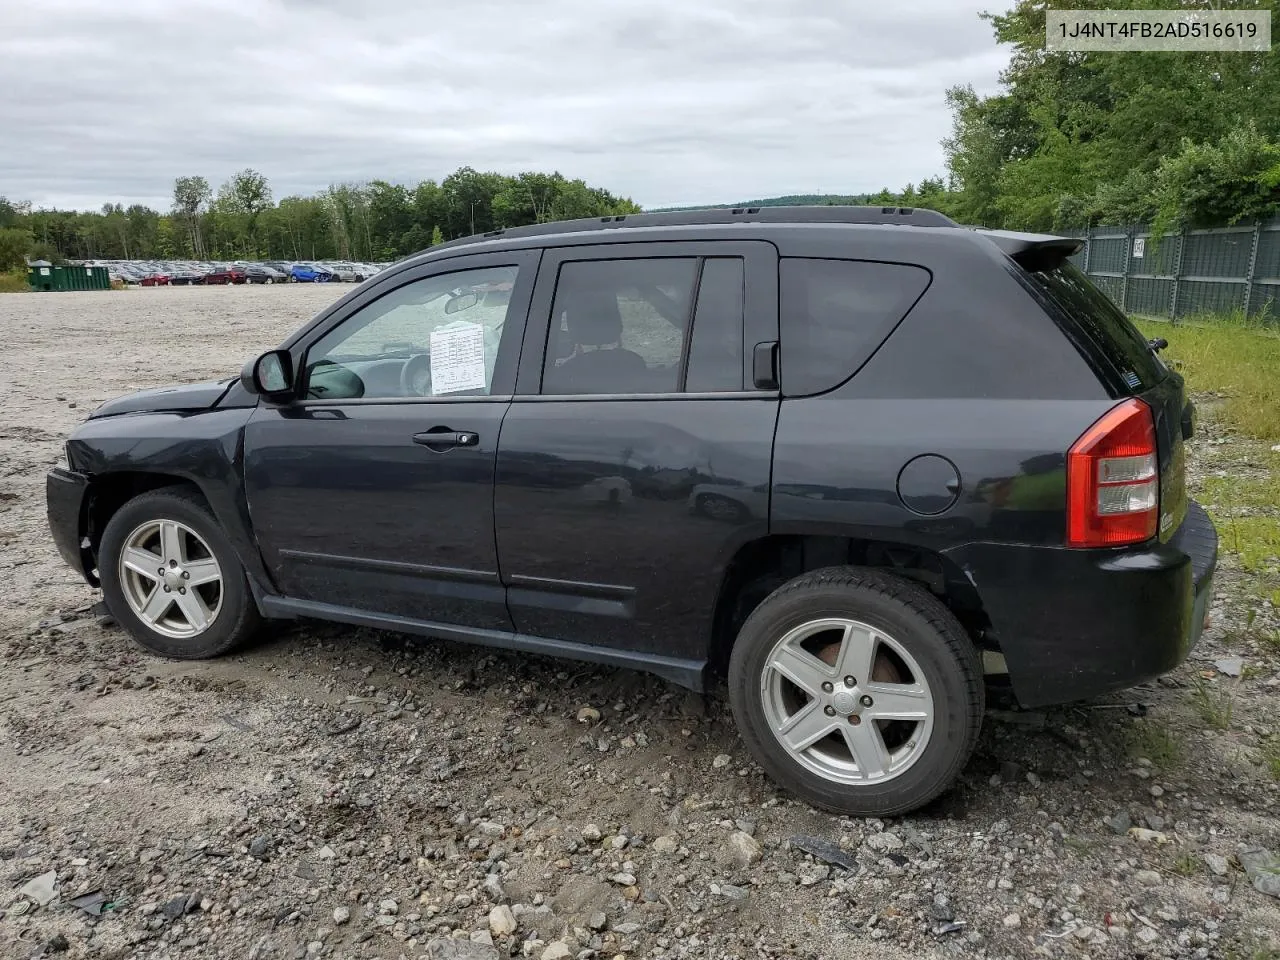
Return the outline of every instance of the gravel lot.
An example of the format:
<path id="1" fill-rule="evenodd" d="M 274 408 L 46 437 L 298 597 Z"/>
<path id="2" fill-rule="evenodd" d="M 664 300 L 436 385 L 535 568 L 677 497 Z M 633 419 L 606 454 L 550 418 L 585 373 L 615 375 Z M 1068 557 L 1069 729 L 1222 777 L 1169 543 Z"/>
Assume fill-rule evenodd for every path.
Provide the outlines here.
<path id="1" fill-rule="evenodd" d="M 1255 888 L 1245 866 L 1280 895 L 1280 878 L 1259 874 L 1257 846 L 1280 854 L 1280 790 L 1262 755 L 1276 746 L 1278 663 L 1250 638 L 1275 615 L 1224 556 L 1213 626 L 1187 666 L 1156 684 L 1108 700 L 1044 713 L 993 713 L 961 787 L 923 814 L 895 822 L 849 821 L 814 811 L 776 791 L 744 755 L 720 692 L 705 700 L 639 674 L 323 625 L 284 625 L 242 655 L 200 664 L 153 659 L 90 610 L 98 597 L 59 561 L 44 524 L 43 472 L 60 458 L 62 437 L 98 402 L 138 388 L 228 375 L 350 286 L 299 285 L 0 296 L 5 363 L 0 451 L 0 956 L 139 957 L 754 957 L 1277 957 L 1280 901 Z M 1231 467 L 1240 451 L 1212 433 L 1192 453 L 1193 476 Z M 844 865 L 831 865 L 802 852 L 797 835 L 838 845 Z M 97 917 L 71 905 L 74 897 L 100 890 L 112 907 Z M 1243 676 L 1231 678 L 1215 662 L 1242 657 Z M 58 886 L 49 903 L 38 888 L 52 871 Z"/>

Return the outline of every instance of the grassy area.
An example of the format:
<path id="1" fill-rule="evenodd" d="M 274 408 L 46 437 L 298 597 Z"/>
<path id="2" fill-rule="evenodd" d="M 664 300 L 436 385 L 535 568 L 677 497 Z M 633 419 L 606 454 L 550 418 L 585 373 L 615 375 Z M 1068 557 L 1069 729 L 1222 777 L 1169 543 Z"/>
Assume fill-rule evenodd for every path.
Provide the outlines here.
<path id="1" fill-rule="evenodd" d="M 1280 442 L 1280 336 L 1274 330 L 1244 323 L 1239 317 L 1227 317 L 1205 322 L 1174 324 L 1139 319 L 1138 325 L 1146 336 L 1167 338 L 1169 345 L 1163 355 L 1186 379 L 1189 391 L 1196 394 L 1202 416 L 1215 422 L 1215 432 L 1225 431 L 1238 437 L 1229 447 L 1204 446 L 1205 469 L 1202 483 L 1195 492 L 1217 523 L 1223 552 L 1235 555 L 1241 568 L 1255 578 L 1251 586 L 1261 598 L 1280 608 L 1280 581 L 1275 573 L 1280 552 L 1280 454 L 1270 448 Z M 1218 714 L 1220 705 L 1201 700 L 1197 705 L 1202 713 Z M 1217 725 L 1206 715 L 1206 724 Z"/>
<path id="2" fill-rule="evenodd" d="M 1170 342 L 1165 354 L 1186 378 L 1192 392 L 1220 394 L 1223 398 L 1217 416 L 1228 429 L 1272 444 L 1280 442 L 1280 335 L 1267 329 L 1222 320 L 1218 322 L 1172 324 L 1139 319 L 1138 325 L 1147 337 L 1163 337 Z"/>
<path id="3" fill-rule="evenodd" d="M 14 270 L 0 273 L 0 293 L 25 292 L 30 290 L 25 270 Z"/>

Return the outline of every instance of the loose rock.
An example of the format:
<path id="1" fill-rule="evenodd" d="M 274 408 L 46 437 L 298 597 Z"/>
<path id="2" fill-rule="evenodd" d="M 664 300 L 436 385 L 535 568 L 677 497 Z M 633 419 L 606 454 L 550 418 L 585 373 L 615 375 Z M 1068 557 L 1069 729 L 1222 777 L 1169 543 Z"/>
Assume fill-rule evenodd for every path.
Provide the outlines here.
<path id="1" fill-rule="evenodd" d="M 743 870 L 762 859 L 763 853 L 761 846 L 754 838 L 742 831 L 733 831 L 727 841 L 728 857 L 733 864 Z"/>
<path id="2" fill-rule="evenodd" d="M 1237 858 L 1256 890 L 1269 896 L 1280 898 L 1280 859 L 1264 848 L 1257 846 L 1249 846 L 1237 853 Z"/>
<path id="3" fill-rule="evenodd" d="M 497 905 L 490 910 L 488 918 L 490 932 L 496 937 L 504 937 L 514 933 L 517 928 L 517 920 L 510 908 L 505 905 Z"/>

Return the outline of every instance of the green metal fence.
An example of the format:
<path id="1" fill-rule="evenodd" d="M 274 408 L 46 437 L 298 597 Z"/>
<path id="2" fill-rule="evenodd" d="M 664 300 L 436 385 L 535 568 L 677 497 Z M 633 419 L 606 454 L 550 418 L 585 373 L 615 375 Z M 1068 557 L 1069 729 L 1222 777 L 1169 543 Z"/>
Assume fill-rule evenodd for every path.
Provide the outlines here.
<path id="1" fill-rule="evenodd" d="M 1239 312 L 1268 324 L 1280 325 L 1280 217 L 1270 221 L 1224 228 L 1190 230 L 1153 240 L 1149 225 L 1105 226 L 1064 233 L 1086 239 L 1085 247 L 1071 259 L 1126 312 L 1177 319 L 1197 314 Z"/>

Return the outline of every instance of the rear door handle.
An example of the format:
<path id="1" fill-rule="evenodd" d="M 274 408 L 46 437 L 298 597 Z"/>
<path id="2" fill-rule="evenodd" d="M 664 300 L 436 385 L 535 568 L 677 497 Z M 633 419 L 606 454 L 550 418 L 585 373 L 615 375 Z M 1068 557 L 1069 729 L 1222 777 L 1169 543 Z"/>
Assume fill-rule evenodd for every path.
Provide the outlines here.
<path id="1" fill-rule="evenodd" d="M 444 450 L 456 447 L 478 447 L 479 439 L 478 433 L 463 431 L 457 432 L 446 429 L 435 429 L 413 435 L 413 441 L 434 450 Z"/>

